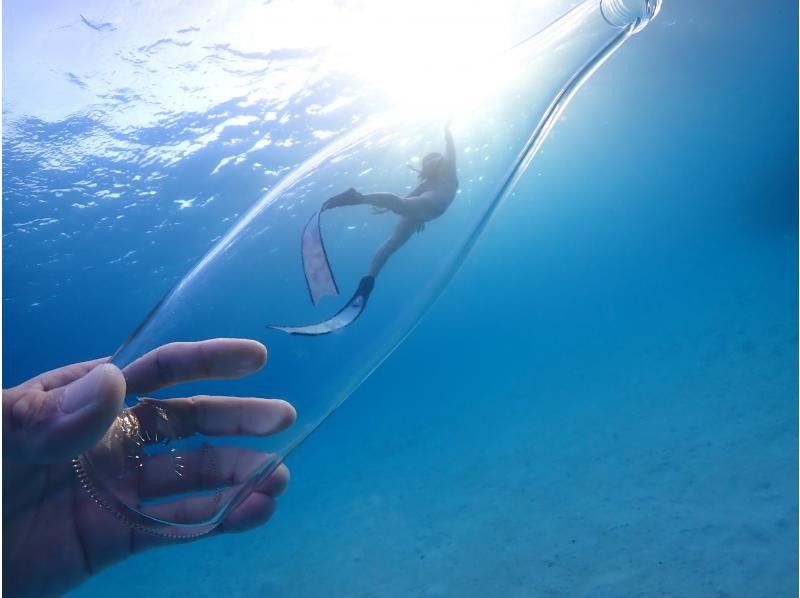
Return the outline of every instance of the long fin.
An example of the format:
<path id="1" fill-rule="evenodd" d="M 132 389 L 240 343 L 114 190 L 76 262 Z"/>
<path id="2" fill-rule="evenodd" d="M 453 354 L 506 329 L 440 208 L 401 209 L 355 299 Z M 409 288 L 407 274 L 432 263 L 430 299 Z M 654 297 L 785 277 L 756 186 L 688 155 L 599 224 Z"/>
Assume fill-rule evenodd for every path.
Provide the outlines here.
<path id="1" fill-rule="evenodd" d="M 327 295 L 338 296 L 339 290 L 332 273 L 325 249 L 321 233 L 320 222 L 321 210 L 314 213 L 307 223 L 303 232 L 301 244 L 301 250 L 304 272 L 311 300 L 314 305 L 318 304 L 321 298 Z"/>
<path id="2" fill-rule="evenodd" d="M 283 326 L 268 326 L 268 328 L 285 332 L 292 335 L 318 336 L 328 334 L 344 328 L 353 323 L 361 314 L 366 306 L 370 294 L 374 286 L 374 278 L 366 275 L 360 282 L 357 290 L 345 306 L 329 319 L 320 323 L 297 327 Z"/>

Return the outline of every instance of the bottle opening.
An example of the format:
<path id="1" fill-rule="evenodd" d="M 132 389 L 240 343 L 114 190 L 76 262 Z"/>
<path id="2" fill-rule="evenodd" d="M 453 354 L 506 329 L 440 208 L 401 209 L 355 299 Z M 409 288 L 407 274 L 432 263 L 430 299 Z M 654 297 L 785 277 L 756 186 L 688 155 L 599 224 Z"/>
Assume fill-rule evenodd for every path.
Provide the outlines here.
<path id="1" fill-rule="evenodd" d="M 638 32 L 653 18 L 657 15 L 661 8 L 661 0 L 600 0 L 600 6 L 601 12 L 606 21 L 614 27 L 625 27 L 632 26 L 632 32 Z"/>

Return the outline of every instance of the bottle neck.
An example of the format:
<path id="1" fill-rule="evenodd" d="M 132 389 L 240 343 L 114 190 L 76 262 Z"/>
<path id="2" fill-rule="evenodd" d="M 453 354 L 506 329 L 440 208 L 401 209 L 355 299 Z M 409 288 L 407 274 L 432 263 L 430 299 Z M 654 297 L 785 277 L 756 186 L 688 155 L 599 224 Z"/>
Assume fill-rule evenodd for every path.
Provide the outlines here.
<path id="1" fill-rule="evenodd" d="M 498 106 L 502 97 L 511 98 L 505 108 L 505 118 L 499 116 L 496 121 L 506 123 L 507 128 L 530 132 L 513 159 L 505 175 L 500 178 L 491 202 L 452 263 L 459 264 L 470 250 L 496 208 L 512 190 L 525 172 L 565 108 L 586 80 L 633 34 L 640 30 L 656 12 L 661 0 L 646 0 L 635 1 L 614 0 L 610 6 L 608 0 L 585 0 L 536 34 L 513 47 L 496 65 L 496 72 L 492 73 L 501 84 L 498 88 Z M 649 18 L 630 8 L 638 3 L 641 7 L 654 6 Z"/>
<path id="2" fill-rule="evenodd" d="M 600 0 L 600 9 L 603 16 L 610 25 L 614 27 L 631 27 L 633 32 L 639 31 L 651 20 L 657 15 L 661 8 L 661 0 Z"/>

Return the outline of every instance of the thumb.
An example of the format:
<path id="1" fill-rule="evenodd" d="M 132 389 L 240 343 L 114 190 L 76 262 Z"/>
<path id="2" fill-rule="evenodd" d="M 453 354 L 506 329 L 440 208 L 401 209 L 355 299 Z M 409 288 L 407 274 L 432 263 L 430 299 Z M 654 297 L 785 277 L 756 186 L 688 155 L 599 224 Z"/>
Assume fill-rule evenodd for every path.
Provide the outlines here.
<path id="1" fill-rule="evenodd" d="M 21 422 L 10 422 L 12 441 L 11 454 L 28 461 L 46 463 L 73 458 L 92 447 L 101 439 L 120 411 L 125 394 L 126 383 L 121 371 L 113 364 L 102 364 L 69 385 L 46 392 L 37 409 Z"/>

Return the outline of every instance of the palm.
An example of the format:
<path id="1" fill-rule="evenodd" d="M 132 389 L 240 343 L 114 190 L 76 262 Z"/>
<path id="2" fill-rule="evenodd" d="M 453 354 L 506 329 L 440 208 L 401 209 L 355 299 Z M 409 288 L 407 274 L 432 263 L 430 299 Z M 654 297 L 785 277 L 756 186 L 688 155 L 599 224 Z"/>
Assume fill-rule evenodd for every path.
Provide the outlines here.
<path id="1" fill-rule="evenodd" d="M 70 587 L 76 585 L 93 572 L 127 556 L 132 552 L 130 529 L 109 513 L 100 509 L 80 486 L 69 462 L 43 466 L 18 465 L 12 462 L 4 464 L 4 484 L 12 498 L 4 503 L 4 552 L 11 552 L 4 557 L 14 576 L 40 584 L 44 581 L 40 567 L 57 562 L 57 567 L 50 568 L 48 584 L 57 587 Z M 103 530 L 102 539 L 104 546 L 98 546 L 99 535 L 89 533 L 91 529 Z M 43 587 L 35 585 L 26 588 L 31 594 L 47 590 Z M 27 558 L 35 553 L 36 559 Z"/>

